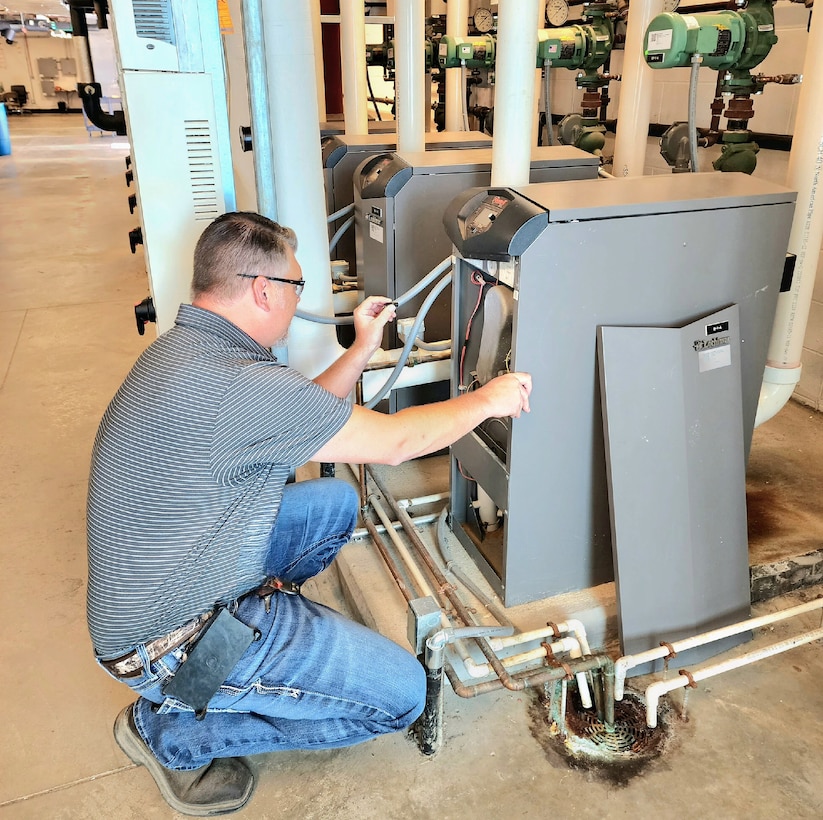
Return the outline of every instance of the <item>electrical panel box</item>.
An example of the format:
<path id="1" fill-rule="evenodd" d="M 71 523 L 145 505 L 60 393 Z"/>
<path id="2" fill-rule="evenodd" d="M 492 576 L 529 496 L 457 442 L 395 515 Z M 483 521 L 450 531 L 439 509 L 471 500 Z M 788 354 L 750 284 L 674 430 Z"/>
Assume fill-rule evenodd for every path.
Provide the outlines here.
<path id="1" fill-rule="evenodd" d="M 736 303 L 739 307 L 743 459 L 748 453 L 794 207 L 795 193 L 743 174 L 685 174 L 471 190 L 453 199 L 443 220 L 457 253 L 453 306 L 454 338 L 467 340 L 463 354 L 452 358 L 452 394 L 476 388 L 501 371 L 528 371 L 533 377 L 531 412 L 513 420 L 489 420 L 453 445 L 451 473 L 451 527 L 508 606 L 594 586 L 613 580 L 612 545 L 601 401 L 596 362 L 596 337 L 599 326 L 680 327 L 704 315 Z"/>
<path id="2" fill-rule="evenodd" d="M 214 218 L 237 207 L 232 167 L 223 54 L 216 4 L 207 0 L 161 0 L 154 2 L 111 0 L 120 85 L 131 148 L 131 170 L 137 191 L 136 204 L 159 333 L 173 326 L 180 303 L 189 301 L 193 250 L 202 231 Z"/>
<path id="3" fill-rule="evenodd" d="M 490 183 L 492 150 L 488 148 L 404 154 L 392 153 L 381 154 L 363 162 L 355 173 L 355 220 L 358 268 L 367 295 L 384 295 L 395 298 L 410 289 L 441 261 L 452 253 L 452 242 L 443 227 L 443 213 L 448 203 L 462 190 Z M 570 146 L 547 146 L 533 149 L 530 181 L 539 182 L 597 178 L 599 164 L 597 157 Z M 425 339 L 430 342 L 452 338 L 450 302 L 451 290 L 445 289 L 425 318 Z M 448 397 L 448 385 L 441 385 L 442 395 L 437 393 L 438 388 L 409 388 L 393 393 L 391 411 L 418 402 L 426 393 L 434 391 L 430 400 Z M 425 292 L 399 309 L 399 318 L 415 316 L 425 297 Z M 393 323 L 386 331 L 384 344 L 389 347 L 402 346 Z"/>

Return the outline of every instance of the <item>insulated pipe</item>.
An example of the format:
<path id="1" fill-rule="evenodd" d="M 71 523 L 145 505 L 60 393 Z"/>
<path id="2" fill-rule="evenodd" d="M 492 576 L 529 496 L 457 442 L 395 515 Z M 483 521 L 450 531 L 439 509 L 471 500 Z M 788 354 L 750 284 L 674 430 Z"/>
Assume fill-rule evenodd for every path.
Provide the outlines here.
<path id="1" fill-rule="evenodd" d="M 274 220 L 278 219 L 273 167 L 265 50 L 263 44 L 263 23 L 262 0 L 244 0 L 241 8 L 243 24 L 244 45 L 248 79 L 250 117 L 253 142 L 253 162 L 258 213 Z"/>
<path id="2" fill-rule="evenodd" d="M 823 638 L 823 627 L 742 655 L 717 664 L 699 669 L 688 674 L 683 674 L 684 670 L 674 679 L 658 681 L 650 685 L 645 691 L 646 709 L 646 723 L 649 728 L 657 728 L 657 709 L 659 700 L 662 695 L 679 688 L 689 686 L 694 687 L 697 682 L 749 664 Z"/>
<path id="3" fill-rule="evenodd" d="M 528 185 L 530 176 L 531 149 L 534 142 L 535 74 L 535 57 L 537 50 L 537 36 L 539 0 L 498 0 L 498 42 L 496 56 L 496 88 L 491 180 L 492 187 Z"/>
<path id="4" fill-rule="evenodd" d="M 323 60 L 322 35 L 321 4 L 319 0 L 311 3 L 313 39 L 315 46 L 315 75 L 317 94 L 319 119 L 324 122 L 327 118 L 326 107 L 325 80 L 325 74 Z"/>
<path id="5" fill-rule="evenodd" d="M 445 111 L 445 131 L 461 131 L 464 127 L 464 120 L 463 116 L 466 104 L 465 83 L 465 77 L 463 69 L 452 68 L 445 70 L 446 84 Z M 469 13 L 469 7 L 468 0 L 451 0 L 447 6 L 446 33 L 447 37 L 465 37 L 467 33 L 467 24 Z"/>
<path id="6" fill-rule="evenodd" d="M 663 0 L 632 0 L 629 8 L 618 107 L 618 124 L 616 132 L 613 168 L 615 177 L 642 176 L 644 172 L 654 79 L 652 70 L 646 64 L 643 53 L 643 43 L 646 30 L 652 18 L 663 11 Z"/>
<path id="7" fill-rule="evenodd" d="M 265 5 L 263 19 L 273 156 L 273 170 L 279 222 L 294 229 L 299 239 L 298 260 L 301 264 L 306 284 L 301 300 L 304 310 L 330 316 L 334 310 L 329 279 L 330 263 L 317 103 L 317 94 L 305 93 L 305 87 L 315 88 L 315 66 L 311 3 L 296 3 L 291 0 L 269 0 Z M 289 331 L 289 363 L 310 379 L 327 368 L 342 352 L 333 327 L 309 322 L 293 322 Z"/>
<path id="8" fill-rule="evenodd" d="M 425 151 L 425 125 L 422 118 L 425 75 L 423 62 L 425 45 L 425 0 L 396 0 L 395 29 L 397 148 L 398 153 Z"/>
<path id="9" fill-rule="evenodd" d="M 536 102 L 533 111 L 532 147 L 540 144 L 540 107 L 539 103 L 543 81 L 544 69 L 538 68 L 535 72 L 535 98 Z M 537 26 L 538 30 L 544 29 L 546 22 L 546 4 L 547 0 L 539 0 L 537 14 Z M 549 96 L 548 89 L 546 89 L 546 100 L 545 104 L 547 121 L 551 123 L 550 116 Z"/>
<path id="10" fill-rule="evenodd" d="M 341 23 L 340 27 L 341 45 L 341 55 L 345 132 L 347 136 L 368 134 L 368 98 L 366 76 L 367 68 L 366 61 L 365 0 L 340 0 Z"/>
<path id="11" fill-rule="evenodd" d="M 803 345 L 823 239 L 823 211 L 819 206 L 819 185 L 823 168 L 823 94 L 819 85 L 823 72 L 823 14 L 812 14 L 803 73 L 805 79 L 800 88 L 792 147 L 788 168 L 786 186 L 798 192 L 794 217 L 787 252 L 797 255 L 791 290 L 779 295 L 755 425 L 759 425 L 776 414 L 788 400 L 801 377 Z"/>
<path id="12" fill-rule="evenodd" d="M 673 642 L 669 645 L 675 652 L 679 652 L 773 623 L 810 612 L 823 609 L 823 596 L 812 601 L 780 611 L 753 618 Z M 645 663 L 664 658 L 669 654 L 669 647 L 661 645 L 641 653 L 621 657 L 615 663 L 615 696 L 617 700 L 622 700 L 624 693 L 624 684 L 628 670 Z"/>

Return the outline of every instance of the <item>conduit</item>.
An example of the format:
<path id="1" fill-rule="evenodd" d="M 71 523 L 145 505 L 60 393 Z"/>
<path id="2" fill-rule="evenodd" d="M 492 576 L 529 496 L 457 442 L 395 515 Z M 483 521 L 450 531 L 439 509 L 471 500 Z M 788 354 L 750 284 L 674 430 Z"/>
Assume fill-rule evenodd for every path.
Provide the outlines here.
<path id="1" fill-rule="evenodd" d="M 823 610 L 823 596 L 812 601 L 791 608 L 757 617 L 676 641 L 633 655 L 623 656 L 615 662 L 615 698 L 622 701 L 626 675 L 629 670 L 643 664 L 669 656 L 671 651 L 675 653 L 713 642 L 729 636 L 735 635 L 776 622 L 817 610 Z"/>
<path id="2" fill-rule="evenodd" d="M 657 728 L 657 709 L 659 700 L 662 695 L 679 688 L 693 687 L 700 681 L 749 664 L 757 661 L 823 638 L 823 628 L 819 628 L 732 659 L 693 671 L 681 670 L 679 676 L 673 679 L 658 681 L 650 685 L 645 691 L 646 707 L 646 723 L 649 728 Z"/>
<path id="3" fill-rule="evenodd" d="M 788 401 L 801 377 L 803 345 L 823 239 L 823 211 L 819 206 L 820 193 L 819 186 L 823 170 L 823 95 L 820 84 L 823 73 L 823 15 L 812 15 L 803 73 L 805 79 L 800 88 L 792 147 L 785 186 L 798 192 L 795 212 L 787 250 L 797 257 L 790 291 L 779 295 L 755 422 L 756 426 L 773 417 Z"/>

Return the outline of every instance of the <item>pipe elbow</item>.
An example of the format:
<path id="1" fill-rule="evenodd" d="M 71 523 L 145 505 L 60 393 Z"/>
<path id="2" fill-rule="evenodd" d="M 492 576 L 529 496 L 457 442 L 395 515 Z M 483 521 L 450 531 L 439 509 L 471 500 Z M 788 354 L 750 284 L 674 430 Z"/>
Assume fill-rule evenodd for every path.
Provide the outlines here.
<path id="1" fill-rule="evenodd" d="M 624 656 L 615 661 L 615 701 L 622 701 L 624 696 L 625 680 L 628 671 L 634 664 L 632 656 Z"/>
<path id="2" fill-rule="evenodd" d="M 800 379 L 802 365 L 789 368 L 781 368 L 766 365 L 758 403 L 754 426 L 757 427 L 775 416 L 787 403 Z"/>
<path id="3" fill-rule="evenodd" d="M 658 706 L 660 698 L 668 689 L 666 685 L 668 681 L 660 681 L 650 685 L 646 690 L 645 694 L 646 708 L 646 724 L 648 728 L 656 728 L 658 721 Z"/>

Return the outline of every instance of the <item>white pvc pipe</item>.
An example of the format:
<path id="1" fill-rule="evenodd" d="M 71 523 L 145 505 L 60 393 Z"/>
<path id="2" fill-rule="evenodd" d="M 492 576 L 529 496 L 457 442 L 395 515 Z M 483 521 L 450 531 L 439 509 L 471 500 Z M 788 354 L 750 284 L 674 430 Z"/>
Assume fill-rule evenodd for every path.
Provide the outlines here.
<path id="1" fill-rule="evenodd" d="M 823 609 L 823 597 L 788 609 L 753 618 L 670 643 L 675 652 L 680 652 L 753 629 L 813 611 Z M 670 650 L 664 646 L 658 646 L 644 652 L 619 658 L 615 664 L 615 700 L 622 700 L 626 675 L 629 670 L 642 664 L 666 657 Z"/>
<path id="2" fill-rule="evenodd" d="M 531 153 L 533 138 L 534 108 L 536 104 L 534 75 L 537 44 L 538 10 L 539 0 L 498 0 L 498 43 L 496 55 L 496 82 L 494 128 L 491 181 L 491 186 L 516 186 L 529 184 Z"/>
<path id="3" fill-rule="evenodd" d="M 425 0 L 396 0 L 395 29 L 397 146 L 398 153 L 413 152 L 425 151 L 425 125 L 422 117 L 425 74 L 423 65 L 425 36 Z"/>
<path id="4" fill-rule="evenodd" d="M 291 0 L 270 0 L 264 4 L 263 19 L 275 189 L 279 222 L 296 230 L 299 242 L 297 254 L 306 284 L 300 303 L 301 309 L 327 316 L 333 311 L 326 211 L 320 140 L 317 94 L 305 93 L 306 88 L 315 88 L 315 57 L 311 10 L 312 3 L 296 3 Z M 293 322 L 289 332 L 289 364 L 310 378 L 325 370 L 342 352 L 333 326 L 300 321 Z"/>
<path id="5" fill-rule="evenodd" d="M 679 675 L 674 679 L 658 681 L 650 685 L 645 691 L 646 709 L 646 723 L 649 728 L 655 728 L 657 724 L 657 708 L 660 697 L 670 691 L 687 686 L 693 681 L 697 682 L 752 663 L 814 641 L 823 638 L 823 627 L 797 636 L 729 660 L 691 672 L 691 679 L 684 675 Z"/>
<path id="6" fill-rule="evenodd" d="M 311 2 L 313 41 L 315 44 L 315 75 L 317 94 L 319 119 L 323 121 L 327 120 L 325 89 L 323 56 L 322 47 L 322 25 L 319 2 Z"/>
<path id="7" fill-rule="evenodd" d="M 405 509 L 409 507 L 419 506 L 425 504 L 435 503 L 439 501 L 447 500 L 450 496 L 449 492 L 445 492 L 441 493 L 435 493 L 417 497 L 397 500 L 398 507 Z"/>
<path id="8" fill-rule="evenodd" d="M 437 520 L 439 513 L 432 513 L 414 517 L 410 516 L 411 521 L 415 527 L 430 524 Z M 351 541 L 357 541 L 370 536 L 369 530 L 364 527 L 356 529 L 352 532 Z M 387 530 L 383 523 L 374 525 L 377 532 L 383 535 Z M 392 521 L 392 529 L 397 530 L 404 528 L 402 522 L 396 521 Z"/>
<path id="9" fill-rule="evenodd" d="M 823 65 L 823 15 L 812 15 L 803 73 L 804 80 L 800 90 L 786 183 L 787 187 L 798 192 L 795 212 L 787 250 L 797 256 L 791 290 L 780 294 L 767 357 L 766 368 L 755 424 L 760 424 L 775 415 L 787 401 L 800 379 L 803 345 L 823 239 L 823 211 L 818 205 L 820 180 L 823 169 L 823 89 L 821 83 Z M 778 378 L 776 370 L 785 370 Z"/>
<path id="10" fill-rule="evenodd" d="M 617 177 L 642 176 L 644 172 L 654 79 L 653 70 L 648 67 L 643 56 L 643 43 L 645 32 L 652 18 L 663 11 L 663 0 L 632 0 L 627 21 L 626 40 L 623 56 L 622 78 L 620 89 L 613 167 L 613 174 Z"/>
<path id="11" fill-rule="evenodd" d="M 509 668 L 538 660 L 544 660 L 547 656 L 546 649 L 542 646 L 532 650 L 500 659 L 501 663 L 505 668 Z M 578 642 L 573 638 L 565 638 L 554 641 L 549 645 L 553 653 L 570 653 L 570 657 L 575 658 L 581 657 L 581 651 Z M 465 661 L 467 672 L 474 678 L 481 678 L 494 673 L 489 663 L 477 663 L 470 658 Z"/>
<path id="12" fill-rule="evenodd" d="M 445 131 L 460 131 L 464 129 L 463 116 L 465 101 L 465 83 L 464 72 L 458 68 L 446 69 Z M 467 35 L 469 7 L 468 0 L 452 0 L 447 5 L 446 35 L 450 37 L 463 37 Z"/>
<path id="13" fill-rule="evenodd" d="M 347 136 L 368 134 L 368 101 L 366 75 L 367 68 L 366 63 L 365 6 L 364 0 L 340 0 L 341 20 L 340 32 L 341 40 L 341 62 L 345 132 Z"/>
<path id="14" fill-rule="evenodd" d="M 400 374 L 392 387 L 393 390 L 407 387 L 449 380 L 450 374 L 451 358 L 445 358 L 440 360 L 414 364 L 413 367 L 405 367 Z M 370 401 L 384 384 L 386 380 L 386 370 L 371 370 L 363 373 L 362 377 L 364 402 Z"/>

